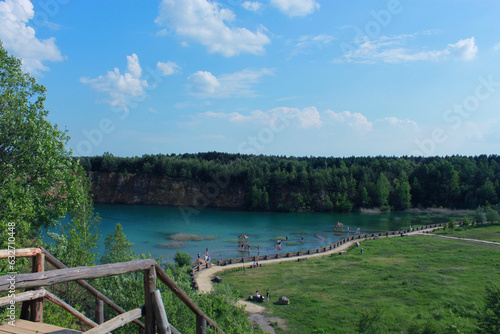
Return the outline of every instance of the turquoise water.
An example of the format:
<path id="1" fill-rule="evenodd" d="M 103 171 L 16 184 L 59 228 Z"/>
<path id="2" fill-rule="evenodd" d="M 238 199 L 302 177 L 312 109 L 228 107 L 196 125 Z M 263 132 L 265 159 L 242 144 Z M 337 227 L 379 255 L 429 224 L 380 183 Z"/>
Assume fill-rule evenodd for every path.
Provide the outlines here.
<path id="1" fill-rule="evenodd" d="M 238 251 L 237 237 L 242 234 L 249 236 L 250 255 L 257 255 L 257 246 L 261 247 L 259 254 L 283 252 L 318 248 L 335 242 L 347 236 L 347 226 L 353 232 L 358 228 L 364 233 L 390 230 L 407 229 L 410 225 L 414 226 L 441 222 L 445 220 L 445 216 L 421 215 L 402 213 L 366 214 L 285 213 L 227 211 L 207 208 L 196 212 L 188 211 L 176 207 L 120 205 L 94 205 L 102 219 L 100 228 L 103 238 L 112 231 L 117 223 L 121 224 L 127 237 L 134 245 L 135 253 L 149 253 L 154 257 L 162 256 L 167 260 L 172 261 L 177 249 L 190 253 L 195 260 L 199 251 L 203 255 L 208 247 L 212 260 L 219 260 L 249 255 L 248 251 L 242 252 Z M 168 238 L 177 233 L 193 234 L 213 238 L 209 240 L 177 242 L 174 248 L 161 248 L 161 244 L 174 242 Z M 335 234 L 333 229 L 335 222 L 343 222 L 345 233 L 341 235 Z M 281 251 L 276 250 L 276 238 L 282 238 L 283 244 Z M 103 249 L 102 243 L 98 252 L 102 253 Z M 289 242 L 285 241 L 288 235 Z"/>

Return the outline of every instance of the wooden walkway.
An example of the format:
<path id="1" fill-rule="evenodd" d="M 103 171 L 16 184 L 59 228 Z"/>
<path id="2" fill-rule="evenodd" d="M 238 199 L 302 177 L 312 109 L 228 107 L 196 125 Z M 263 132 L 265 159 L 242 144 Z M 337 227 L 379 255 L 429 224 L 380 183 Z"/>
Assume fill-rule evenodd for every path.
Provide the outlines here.
<path id="1" fill-rule="evenodd" d="M 50 334 L 72 334 L 81 333 L 83 332 L 72 330 L 66 329 L 48 324 L 31 322 L 26 320 L 16 319 L 15 326 L 10 325 L 7 323 L 2 323 L 0 326 L 0 334 Z"/>

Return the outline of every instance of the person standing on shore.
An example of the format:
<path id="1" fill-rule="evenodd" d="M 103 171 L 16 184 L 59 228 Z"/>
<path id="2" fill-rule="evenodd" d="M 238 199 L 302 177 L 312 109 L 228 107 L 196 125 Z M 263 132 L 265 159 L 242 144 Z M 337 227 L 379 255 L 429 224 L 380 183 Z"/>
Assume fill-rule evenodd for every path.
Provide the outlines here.
<path id="1" fill-rule="evenodd" d="M 268 302 L 269 304 L 270 298 L 270 294 L 268 289 L 266 292 L 267 303 Z"/>

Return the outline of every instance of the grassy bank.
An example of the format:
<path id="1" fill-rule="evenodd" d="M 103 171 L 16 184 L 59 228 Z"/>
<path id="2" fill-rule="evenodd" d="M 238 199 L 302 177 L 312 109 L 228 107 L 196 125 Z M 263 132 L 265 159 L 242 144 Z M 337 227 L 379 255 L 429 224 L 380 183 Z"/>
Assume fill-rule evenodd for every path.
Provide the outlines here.
<path id="1" fill-rule="evenodd" d="M 408 237 L 372 240 L 361 243 L 365 253 L 360 254 L 360 248 L 353 248 L 345 255 L 336 255 L 300 262 L 292 262 L 266 266 L 258 269 L 238 270 L 221 274 L 224 280 L 238 289 L 243 300 L 258 289 L 262 294 L 269 288 L 271 295 L 271 303 L 263 305 L 275 316 L 286 319 L 291 333 L 356 333 L 359 329 L 379 328 L 378 332 L 417 333 L 426 326 L 429 333 L 441 333 L 454 326 L 467 333 L 473 332 L 476 326 L 476 315 L 482 309 L 486 282 L 500 282 L 500 248 L 451 240 L 436 239 L 423 236 Z M 291 304 L 286 306 L 274 304 L 280 296 L 290 297 Z"/>
<path id="2" fill-rule="evenodd" d="M 466 230 L 462 228 L 457 228 L 454 230 L 447 229 L 445 230 L 438 230 L 433 233 L 446 236 L 465 238 L 476 239 L 489 241 L 500 242 L 500 225 L 491 225 L 477 228 L 470 228 Z"/>

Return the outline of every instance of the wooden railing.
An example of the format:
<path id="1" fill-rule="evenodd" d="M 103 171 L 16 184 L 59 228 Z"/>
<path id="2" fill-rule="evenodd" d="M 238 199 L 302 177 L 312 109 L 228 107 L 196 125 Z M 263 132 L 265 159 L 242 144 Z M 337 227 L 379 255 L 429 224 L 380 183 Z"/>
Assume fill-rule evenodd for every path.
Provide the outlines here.
<path id="1" fill-rule="evenodd" d="M 133 322 L 143 328 L 145 334 L 162 333 L 179 333 L 168 321 L 159 290 L 155 290 L 157 278 L 170 289 L 196 316 L 196 334 L 206 334 L 207 324 L 221 333 L 223 332 L 187 295 L 162 269 L 156 261 L 148 259 L 87 267 L 68 268 L 43 248 L 16 249 L 14 256 L 9 250 L 0 250 L 0 258 L 19 257 L 33 257 L 33 272 L 28 274 L 7 275 L 0 277 L 0 292 L 12 290 L 25 289 L 24 293 L 15 294 L 14 303 L 23 302 L 20 318 L 37 322 L 43 322 L 43 298 L 47 299 L 69 312 L 92 329 L 86 333 L 107 333 L 128 323 Z M 89 284 L 85 280 L 130 273 L 144 271 L 144 281 L 145 303 L 142 307 L 127 312 L 120 307 Z M 52 285 L 71 281 L 75 281 L 96 297 L 96 322 L 91 320 L 44 288 Z M 103 302 L 120 314 L 116 317 L 103 323 Z M 8 296 L 0 299 L 0 306 L 10 305 L 13 299 Z M 52 264 L 57 270 L 44 271 L 44 264 L 45 260 Z M 144 316 L 144 323 L 137 320 Z"/>

